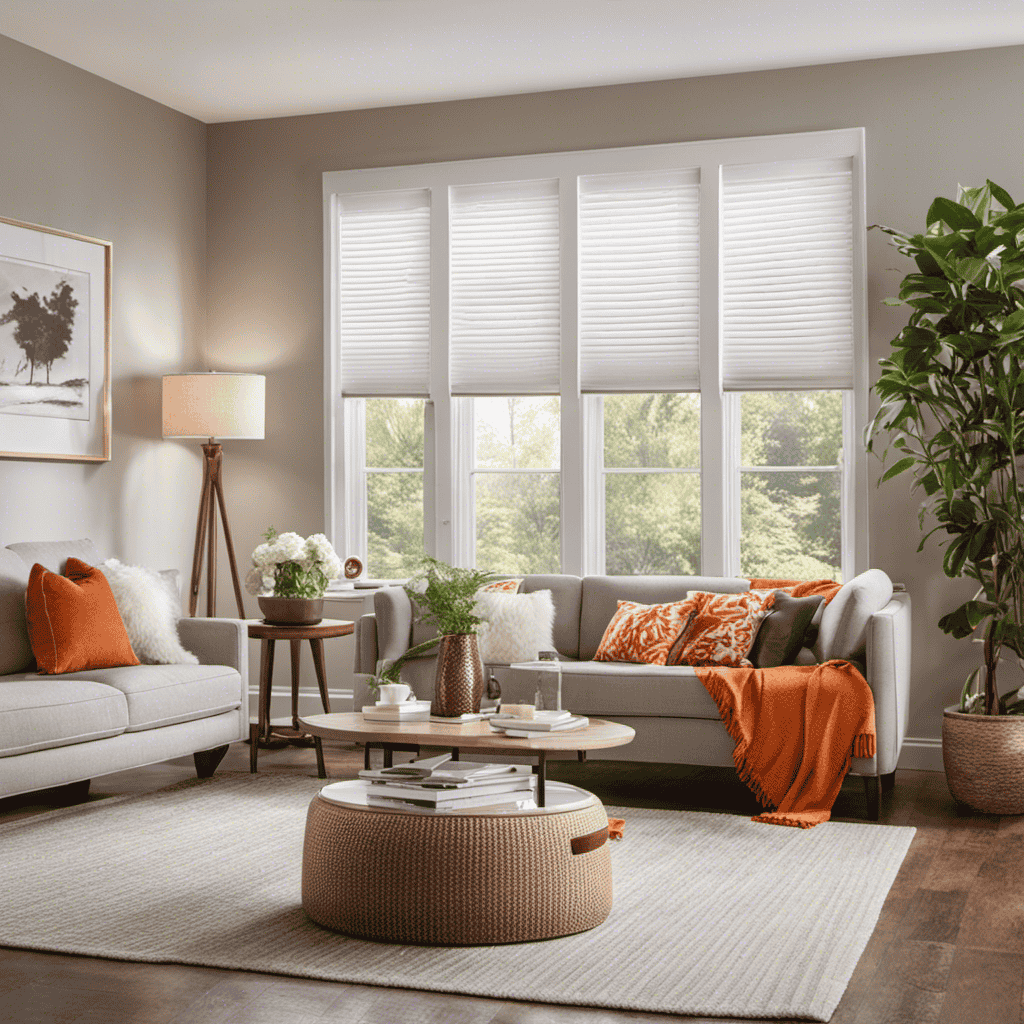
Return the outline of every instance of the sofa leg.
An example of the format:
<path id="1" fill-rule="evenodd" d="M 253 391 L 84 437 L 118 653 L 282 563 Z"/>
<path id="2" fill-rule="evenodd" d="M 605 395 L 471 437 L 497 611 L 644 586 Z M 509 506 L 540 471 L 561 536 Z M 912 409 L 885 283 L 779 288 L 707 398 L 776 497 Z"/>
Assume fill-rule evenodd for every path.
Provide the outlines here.
<path id="1" fill-rule="evenodd" d="M 201 779 L 211 778 L 228 750 L 227 744 L 210 750 L 194 752 L 194 759 L 197 777 Z"/>
<path id="2" fill-rule="evenodd" d="M 880 817 L 881 780 L 879 776 L 863 776 L 867 809 L 866 819 L 873 821 L 878 821 Z"/>
<path id="3" fill-rule="evenodd" d="M 880 776 L 882 793 L 892 792 L 895 785 L 896 771 L 884 774 Z"/>
<path id="4" fill-rule="evenodd" d="M 86 801 L 92 779 L 85 779 L 53 788 L 50 792 L 50 802 L 63 806 L 67 806 Z"/>

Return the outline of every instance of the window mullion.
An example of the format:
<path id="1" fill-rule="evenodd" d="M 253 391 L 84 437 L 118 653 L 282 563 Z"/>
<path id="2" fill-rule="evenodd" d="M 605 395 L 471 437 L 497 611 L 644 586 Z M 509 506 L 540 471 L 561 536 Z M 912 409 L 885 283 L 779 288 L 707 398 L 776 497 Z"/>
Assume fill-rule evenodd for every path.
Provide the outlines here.
<path id="1" fill-rule="evenodd" d="M 365 400 L 361 398 L 352 398 L 343 401 L 343 433 L 344 445 L 342 473 L 346 504 L 349 514 L 344 517 L 343 550 L 360 558 L 364 565 L 368 565 L 367 487 L 365 459 L 366 444 L 365 435 Z"/>
<path id="2" fill-rule="evenodd" d="M 584 479 L 584 498 L 583 507 L 585 528 L 584 541 L 584 561 L 581 575 L 603 575 L 606 570 L 605 472 L 604 459 L 603 395 L 584 395 L 581 401 L 583 429 Z"/>
<path id="3" fill-rule="evenodd" d="M 702 531 L 701 572 L 707 575 L 727 575 L 730 565 L 737 560 L 730 550 L 732 542 L 729 520 L 730 467 L 728 459 L 726 409 L 721 383 L 721 166 L 718 162 L 702 163 L 700 178 L 700 376 L 701 398 L 701 479 Z"/>
<path id="4" fill-rule="evenodd" d="M 449 283 L 449 212 L 448 189 L 444 187 L 431 188 L 430 247 L 431 251 L 430 368 L 429 373 L 431 408 L 426 420 L 425 463 L 428 451 L 432 456 L 431 467 L 425 474 L 424 483 L 432 485 L 430 499 L 424 502 L 426 550 L 441 560 L 454 563 L 457 542 L 455 535 L 453 423 L 449 365 L 450 292 Z M 432 509 L 433 521 L 426 518 L 428 508 Z"/>
<path id="5" fill-rule="evenodd" d="M 561 176 L 559 184 L 560 288 L 560 431 L 561 435 L 560 482 L 561 505 L 560 518 L 561 573 L 583 575 L 586 560 L 588 520 L 585 515 L 585 466 L 587 438 L 583 428 L 583 404 L 580 391 L 578 328 L 579 294 L 578 255 L 578 193 L 577 176 Z"/>

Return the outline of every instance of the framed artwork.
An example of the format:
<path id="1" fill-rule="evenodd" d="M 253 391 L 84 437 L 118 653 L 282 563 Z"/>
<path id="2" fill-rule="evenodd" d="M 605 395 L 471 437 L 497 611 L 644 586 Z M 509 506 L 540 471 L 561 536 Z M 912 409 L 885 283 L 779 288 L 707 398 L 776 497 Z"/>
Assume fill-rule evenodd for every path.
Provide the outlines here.
<path id="1" fill-rule="evenodd" d="M 110 390 L 111 243 L 50 228 L 0 218 L 0 458 L 97 462 L 110 460 L 111 409 Z"/>

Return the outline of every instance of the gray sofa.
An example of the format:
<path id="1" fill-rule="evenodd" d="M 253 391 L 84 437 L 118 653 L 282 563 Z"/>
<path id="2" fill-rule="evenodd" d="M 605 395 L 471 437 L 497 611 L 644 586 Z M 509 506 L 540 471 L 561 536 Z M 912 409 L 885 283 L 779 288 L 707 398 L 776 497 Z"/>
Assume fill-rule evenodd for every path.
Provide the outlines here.
<path id="1" fill-rule="evenodd" d="M 734 594 L 750 588 L 746 579 L 710 577 L 642 577 L 539 575 L 525 577 L 520 592 L 551 590 L 555 606 L 554 641 L 563 665 L 563 705 L 576 713 L 618 721 L 634 728 L 637 736 L 629 745 L 595 753 L 604 759 L 724 766 L 732 766 L 733 743 L 722 724 L 716 706 L 691 667 L 592 661 L 619 599 L 651 604 L 680 600 L 692 589 Z M 878 751 L 873 758 L 855 758 L 850 773 L 864 777 L 869 817 L 877 818 L 880 789 L 892 783 L 907 725 L 910 677 L 910 597 L 901 589 L 896 591 L 885 573 L 874 568 L 849 581 L 821 612 L 815 646 L 801 650 L 796 662 L 810 664 L 841 657 L 860 666 L 874 694 Z M 379 659 L 392 660 L 431 635 L 415 619 L 411 603 L 402 588 L 389 587 L 375 593 L 374 614 L 361 617 L 357 626 L 357 672 L 372 673 Z M 429 655 L 403 665 L 402 677 L 422 699 L 432 696 L 436 656 Z M 503 700 L 532 702 L 532 693 L 518 692 L 528 680 L 504 666 L 488 666 L 501 684 Z M 355 706 L 365 703 L 364 693 L 356 690 Z"/>
<path id="2" fill-rule="evenodd" d="M 192 754 L 200 777 L 211 775 L 231 742 L 248 737 L 247 630 L 240 620 L 182 618 L 178 624 L 181 644 L 199 658 L 200 665 L 143 665 L 50 675 L 36 673 L 26 627 L 24 597 L 31 565 L 37 562 L 60 573 L 71 555 L 95 566 L 103 559 L 90 540 L 13 544 L 0 551 L 0 797 L 56 787 L 68 787 L 69 794 L 85 796 L 91 777 Z"/>

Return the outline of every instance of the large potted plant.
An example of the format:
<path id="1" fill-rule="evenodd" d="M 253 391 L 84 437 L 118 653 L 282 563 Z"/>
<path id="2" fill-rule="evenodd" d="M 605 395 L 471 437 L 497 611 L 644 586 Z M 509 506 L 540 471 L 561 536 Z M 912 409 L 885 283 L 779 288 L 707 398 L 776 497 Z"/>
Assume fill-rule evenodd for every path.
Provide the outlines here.
<path id="1" fill-rule="evenodd" d="M 982 664 L 967 677 L 959 705 L 943 711 L 943 755 L 949 787 L 954 797 L 979 810 L 992 813 L 1024 813 L 1024 688 L 999 695 L 997 669 L 1004 653 L 1024 667 L 1024 247 L 1024 204 L 1018 206 L 1004 189 L 989 181 L 981 188 L 960 188 L 956 201 L 938 197 L 929 208 L 925 233 L 910 235 L 884 226 L 898 250 L 914 259 L 917 270 L 904 277 L 898 299 L 886 300 L 889 305 L 907 304 L 913 310 L 874 386 L 881 405 L 868 430 L 868 451 L 882 434 L 888 441 L 881 458 L 896 457 L 880 478 L 883 482 L 909 470 L 914 476 L 914 488 L 923 491 L 921 550 L 934 532 L 944 533 L 943 570 L 949 578 L 967 577 L 978 583 L 974 596 L 939 619 L 939 627 L 954 638 L 976 636 L 982 640 Z"/>
<path id="2" fill-rule="evenodd" d="M 402 665 L 411 658 L 419 657 L 435 647 L 439 647 L 431 712 L 436 716 L 451 717 L 479 711 L 483 694 L 484 678 L 476 635 L 483 621 L 475 612 L 478 590 L 496 577 L 493 573 L 456 567 L 425 555 L 421 571 L 407 582 L 404 589 L 415 606 L 419 608 L 418 620 L 437 629 L 439 635 L 406 651 L 401 657 L 379 669 L 374 683 L 399 682 Z"/>

